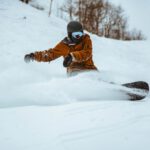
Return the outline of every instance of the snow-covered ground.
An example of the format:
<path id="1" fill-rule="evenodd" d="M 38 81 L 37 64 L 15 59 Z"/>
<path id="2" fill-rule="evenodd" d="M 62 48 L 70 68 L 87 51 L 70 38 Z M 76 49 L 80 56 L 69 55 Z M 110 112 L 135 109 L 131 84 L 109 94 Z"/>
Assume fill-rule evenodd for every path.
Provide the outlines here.
<path id="1" fill-rule="evenodd" d="M 28 5 L 23 4 L 17 0 L 1 0 L 0 5 L 0 60 L 0 150 L 47 150 L 51 149 L 56 150 L 78 150 L 82 149 L 91 150 L 128 150 L 139 150 L 143 149 L 150 150 L 150 145 L 149 141 L 150 137 L 150 96 L 139 102 L 132 102 L 123 100 L 115 90 L 114 86 L 108 84 L 102 81 L 111 81 L 121 83 L 139 80 L 143 80 L 150 83 L 150 71 L 149 67 L 150 63 L 150 46 L 149 41 L 142 41 L 124 42 L 110 39 L 100 38 L 95 35 L 90 34 L 93 42 L 93 55 L 96 66 L 100 69 L 100 73 L 82 74 L 71 78 L 67 78 L 65 68 L 62 67 L 62 58 L 50 63 L 41 63 L 33 62 L 29 64 L 24 63 L 24 55 L 33 51 L 40 50 L 44 50 L 54 46 L 58 42 L 66 36 L 66 22 L 58 18 L 53 15 L 49 18 L 45 12 L 39 11 Z M 100 83 L 96 79 L 101 79 Z"/>

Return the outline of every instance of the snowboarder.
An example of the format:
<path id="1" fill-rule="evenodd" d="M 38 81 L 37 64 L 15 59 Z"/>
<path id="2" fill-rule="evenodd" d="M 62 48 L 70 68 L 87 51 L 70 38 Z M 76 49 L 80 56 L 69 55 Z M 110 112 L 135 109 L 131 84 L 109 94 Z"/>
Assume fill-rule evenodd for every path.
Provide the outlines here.
<path id="1" fill-rule="evenodd" d="M 39 62 L 49 62 L 58 58 L 62 56 L 64 57 L 63 66 L 67 68 L 67 72 L 69 75 L 76 74 L 80 72 L 88 71 L 92 71 L 97 70 L 96 66 L 94 64 L 92 57 L 92 42 L 89 35 L 84 33 L 83 28 L 83 27 L 79 22 L 75 21 L 72 21 L 68 23 L 67 28 L 68 36 L 66 37 L 53 48 L 47 49 L 49 50 L 39 51 L 25 55 L 24 60 L 26 61 L 24 62 L 29 62 L 35 60 Z"/>

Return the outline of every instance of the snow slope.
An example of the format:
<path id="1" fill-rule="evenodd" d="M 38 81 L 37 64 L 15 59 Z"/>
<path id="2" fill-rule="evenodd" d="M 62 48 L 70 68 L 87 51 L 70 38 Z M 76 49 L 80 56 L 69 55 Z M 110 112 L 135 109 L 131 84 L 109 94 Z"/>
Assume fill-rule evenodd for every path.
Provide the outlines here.
<path id="1" fill-rule="evenodd" d="M 57 150 L 77 150 L 81 149 L 92 150 L 97 150 L 102 149 L 107 150 L 112 149 L 119 150 L 134 149 L 139 150 L 143 148 L 149 150 L 150 148 L 149 140 L 150 136 L 150 96 L 140 102 L 134 102 L 124 101 L 116 91 L 114 87 L 102 81 L 112 81 L 121 83 L 139 80 L 144 80 L 150 83 L 149 71 L 150 58 L 149 45 L 149 41 L 143 41 L 125 42 L 102 38 L 90 34 L 93 42 L 93 56 L 96 64 L 100 71 L 100 74 L 93 73 L 89 74 L 83 74 L 67 79 L 65 70 L 62 66 L 62 57 L 50 63 L 38 63 L 34 62 L 26 65 L 23 60 L 24 55 L 33 51 L 47 49 L 52 47 L 66 35 L 66 22 L 54 16 L 48 18 L 46 14 L 16 0 L 1 0 L 0 7 L 0 20 L 1 18 L 0 30 L 0 83 L 0 149 L 5 150 L 13 149 L 14 150 L 46 150 L 50 149 Z M 97 79 L 101 79 L 101 82 L 97 82 Z"/>

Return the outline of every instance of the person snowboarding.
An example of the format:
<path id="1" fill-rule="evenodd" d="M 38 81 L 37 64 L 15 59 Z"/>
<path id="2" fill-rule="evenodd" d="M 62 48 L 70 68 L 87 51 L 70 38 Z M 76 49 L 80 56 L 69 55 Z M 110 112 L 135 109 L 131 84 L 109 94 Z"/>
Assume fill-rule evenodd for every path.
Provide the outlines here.
<path id="1" fill-rule="evenodd" d="M 67 73 L 70 75 L 77 74 L 81 72 L 90 71 L 98 71 L 97 67 L 94 64 L 92 56 L 92 42 L 89 35 L 84 33 L 82 24 L 76 21 L 70 21 L 67 26 L 67 30 L 68 36 L 66 37 L 61 41 L 53 48 L 51 48 L 47 50 L 34 52 L 35 53 L 26 54 L 24 58 L 25 62 L 27 62 L 27 63 L 34 60 L 40 62 L 49 62 L 54 60 L 62 56 L 64 57 L 63 66 L 67 68 Z"/>
<path id="2" fill-rule="evenodd" d="M 82 25 L 78 22 L 76 21 L 72 21 L 68 23 L 67 28 L 68 36 L 66 37 L 61 41 L 53 48 L 51 48 L 47 50 L 34 52 L 35 53 L 26 54 L 24 58 L 25 62 L 35 61 L 42 62 L 49 62 L 54 60 L 62 56 L 64 57 L 63 66 L 67 68 L 67 72 L 69 76 L 75 75 L 81 72 L 94 71 L 98 71 L 97 67 L 94 64 L 92 57 L 92 42 L 89 35 L 84 33 Z M 120 92 L 126 93 L 127 97 L 126 99 L 134 101 L 141 100 L 148 96 L 149 90 L 149 86 L 147 82 L 141 81 L 135 81 L 137 82 L 132 82 L 119 85 L 121 86 Z M 109 83 L 111 84 L 118 85 L 115 83 Z"/>

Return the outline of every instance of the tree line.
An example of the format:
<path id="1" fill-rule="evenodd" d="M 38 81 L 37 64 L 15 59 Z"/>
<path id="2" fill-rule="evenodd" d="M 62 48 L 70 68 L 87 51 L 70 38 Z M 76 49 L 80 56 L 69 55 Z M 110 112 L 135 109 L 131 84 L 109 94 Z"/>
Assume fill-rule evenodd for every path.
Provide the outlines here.
<path id="1" fill-rule="evenodd" d="M 110 38 L 122 40 L 144 40 L 145 38 L 142 32 L 136 29 L 134 29 L 130 31 L 128 29 L 128 20 L 122 7 L 120 6 L 113 5 L 113 4 L 105 0 L 65 0 L 65 2 L 61 8 L 60 9 L 62 13 L 66 12 L 69 16 L 69 20 L 76 20 L 80 22 L 83 26 L 85 30 L 94 34 L 108 38 Z M 52 4 L 53 0 L 50 0 L 49 6 L 49 17 L 51 13 Z M 28 4 L 30 0 L 20 0 Z"/>
<path id="2" fill-rule="evenodd" d="M 90 32 L 99 36 L 116 39 L 123 40 L 141 40 L 145 39 L 145 38 L 141 31 L 134 29 L 132 31 L 128 31 L 128 20 L 122 7 L 120 6 L 116 6 L 109 2 L 104 0 L 66 0 L 64 4 L 61 8 L 62 12 L 65 12 L 69 14 L 70 21 L 75 19 L 82 23 L 84 28 L 85 29 Z"/>

